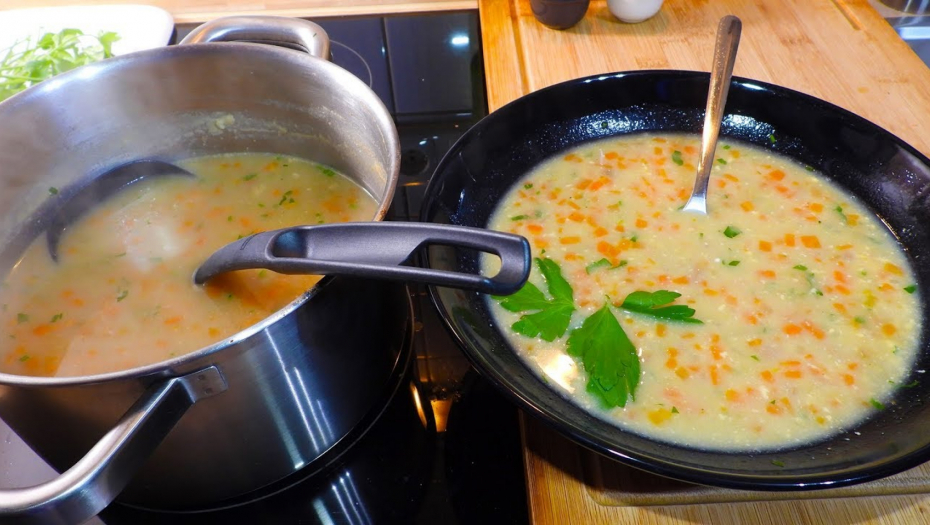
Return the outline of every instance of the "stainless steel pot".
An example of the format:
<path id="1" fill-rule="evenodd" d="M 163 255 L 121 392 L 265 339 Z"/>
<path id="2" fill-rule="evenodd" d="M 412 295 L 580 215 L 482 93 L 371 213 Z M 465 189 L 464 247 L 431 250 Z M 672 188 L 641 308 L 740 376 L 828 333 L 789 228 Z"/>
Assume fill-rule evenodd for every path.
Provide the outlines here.
<path id="1" fill-rule="evenodd" d="M 403 286 L 326 278 L 317 287 L 271 317 L 229 339 L 174 360 L 116 373 L 74 378 L 37 378 L 0 374 L 0 416 L 63 475 L 49 483 L 33 488 L 0 490 L 0 520 L 4 523 L 77 523 L 95 514 L 121 492 L 128 501 L 156 507 L 189 506 L 213 502 L 254 490 L 313 463 L 359 423 L 380 396 L 404 356 L 402 341 L 410 326 L 409 307 Z M 0 270 L 7 269 L 46 227 L 43 210 L 51 205 L 49 188 L 77 188 L 112 165 L 140 158 L 177 159 L 220 152 L 259 151 L 294 155 L 325 163 L 349 174 L 381 203 L 373 220 L 381 219 L 389 206 L 399 171 L 398 137 L 390 115 L 375 94 L 353 75 L 319 57 L 328 57 L 328 39 L 321 27 L 301 20 L 257 17 L 222 19 L 197 28 L 181 45 L 118 57 L 61 75 L 0 104 L 0 247 Z M 210 43 L 221 39 L 253 42 Z M 272 43 L 298 50 L 253 43 Z"/>

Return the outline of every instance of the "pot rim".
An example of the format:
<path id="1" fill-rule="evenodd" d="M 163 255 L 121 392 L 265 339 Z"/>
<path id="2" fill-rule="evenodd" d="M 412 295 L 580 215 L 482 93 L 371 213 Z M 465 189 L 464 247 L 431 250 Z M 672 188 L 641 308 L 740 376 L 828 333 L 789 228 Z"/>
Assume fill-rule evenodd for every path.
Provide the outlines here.
<path id="1" fill-rule="evenodd" d="M 265 44 L 248 42 L 205 42 L 144 50 L 113 57 L 66 72 L 44 81 L 0 102 L 0 112 L 7 108 L 28 107 L 32 100 L 75 83 L 100 81 L 95 78 L 109 70 L 117 70 L 127 67 L 141 67 L 145 64 L 196 54 L 222 54 L 274 56 L 279 60 L 310 68 L 319 68 L 324 75 L 335 76 L 340 83 L 358 84 L 355 93 L 363 93 L 359 102 L 373 107 L 379 118 L 379 127 L 388 132 L 386 139 L 394 144 L 386 171 L 387 178 L 383 198 L 372 196 L 379 203 L 374 215 L 369 221 L 382 221 L 393 200 L 400 174 L 400 141 L 393 119 L 385 105 L 370 87 L 350 72 L 331 62 L 297 50 Z M 324 276 L 319 282 L 286 305 L 264 319 L 217 342 L 174 358 L 127 369 L 91 375 L 51 377 L 18 375 L 0 371 L 0 386 L 35 387 L 64 387 L 94 384 L 135 378 L 171 376 L 189 363 L 223 351 L 259 333 L 301 307 L 332 281 L 333 276 Z"/>

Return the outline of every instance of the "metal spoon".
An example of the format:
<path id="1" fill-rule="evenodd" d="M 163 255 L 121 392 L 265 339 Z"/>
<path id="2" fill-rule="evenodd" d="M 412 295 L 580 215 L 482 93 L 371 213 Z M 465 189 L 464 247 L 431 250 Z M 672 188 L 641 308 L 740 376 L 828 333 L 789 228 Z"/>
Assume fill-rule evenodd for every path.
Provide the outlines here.
<path id="1" fill-rule="evenodd" d="M 66 201 L 55 210 L 46 231 L 48 250 L 53 261 L 58 262 L 58 246 L 65 229 L 92 208 L 135 183 L 145 180 L 167 177 L 195 177 L 192 173 L 168 162 L 156 160 L 137 160 L 113 168 L 94 179 L 89 183 L 73 192 L 66 188 L 62 189 L 59 194 Z"/>
<path id="2" fill-rule="evenodd" d="M 690 197 L 682 209 L 707 215 L 706 195 L 724 109 L 728 93 L 741 32 L 741 20 L 735 16 L 729 15 L 722 18 L 718 26 L 702 137 L 701 151 L 694 188 Z"/>
<path id="3" fill-rule="evenodd" d="M 511 295 L 524 285 L 530 272 L 531 260 L 529 242 L 521 236 L 471 227 L 405 222 L 356 222 L 294 227 L 255 234 L 233 242 L 217 250 L 194 272 L 194 283 L 203 284 L 213 277 L 229 271 L 262 268 L 285 274 L 331 274 L 408 281 L 472 290 L 495 295 Z M 493 278 L 478 274 L 423 268 L 405 265 L 419 248 L 430 244 L 473 249 L 497 255 L 501 258 L 501 269 Z"/>

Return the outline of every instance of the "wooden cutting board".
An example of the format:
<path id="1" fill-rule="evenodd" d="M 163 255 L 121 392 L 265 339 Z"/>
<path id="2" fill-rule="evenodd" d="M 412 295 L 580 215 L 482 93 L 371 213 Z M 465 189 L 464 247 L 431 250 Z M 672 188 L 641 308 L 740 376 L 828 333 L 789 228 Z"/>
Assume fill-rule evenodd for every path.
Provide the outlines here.
<path id="1" fill-rule="evenodd" d="M 604 0 L 593 0 L 584 19 L 570 30 L 556 31 L 544 27 L 534 19 L 528 0 L 479 0 L 489 105 L 492 111 L 520 96 L 564 80 L 615 71 L 647 69 L 709 70 L 717 23 L 723 15 L 734 14 L 743 20 L 742 38 L 734 74 L 782 85 L 832 102 L 879 124 L 926 154 L 930 154 L 930 71 L 866 0 L 666 0 L 659 14 L 642 24 L 624 24 L 611 16 Z M 930 466 L 925 465 L 891 478 L 835 491 L 780 494 L 733 491 L 675 482 L 633 470 L 576 446 L 538 421 L 523 416 L 524 455 L 531 517 L 535 524 L 683 524 L 708 523 L 795 524 L 799 523 L 916 524 L 930 523 Z"/>

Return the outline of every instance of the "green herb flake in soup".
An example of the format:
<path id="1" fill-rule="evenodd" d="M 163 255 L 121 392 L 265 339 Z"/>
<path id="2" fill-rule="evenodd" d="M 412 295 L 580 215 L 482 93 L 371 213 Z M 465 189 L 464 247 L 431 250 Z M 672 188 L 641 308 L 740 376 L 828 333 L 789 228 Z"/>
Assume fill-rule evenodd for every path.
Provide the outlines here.
<path id="1" fill-rule="evenodd" d="M 707 217 L 680 211 L 692 187 L 699 138 L 680 135 L 638 135 L 590 143 L 547 161 L 515 184 L 493 215 L 489 227 L 527 236 L 538 259 L 527 286 L 512 298 L 489 298 L 490 310 L 518 353 L 540 376 L 593 413 L 624 428 L 665 441 L 720 450 L 770 450 L 804 443 L 838 433 L 890 404 L 893 393 L 906 383 L 915 357 L 922 320 L 915 277 L 902 250 L 881 223 L 855 199 L 801 165 L 765 150 L 738 143 L 720 145 L 712 174 Z"/>
<path id="2" fill-rule="evenodd" d="M 191 159 L 180 163 L 198 177 L 166 179 L 134 185 L 101 204 L 68 228 L 61 240 L 58 264 L 51 260 L 44 235 L 35 240 L 6 280 L 2 301 L 8 305 L 0 317 L 9 337 L 0 340 L 0 371 L 24 375 L 63 376 L 86 375 L 126 369 L 177 357 L 220 341 L 261 320 L 293 301 L 320 280 L 318 276 L 288 276 L 260 270 L 239 271 L 219 276 L 202 288 L 193 284 L 192 273 L 212 252 L 231 241 L 257 232 L 304 224 L 371 220 L 378 205 L 361 187 L 331 168 L 297 158 L 260 154 L 238 154 Z"/>

